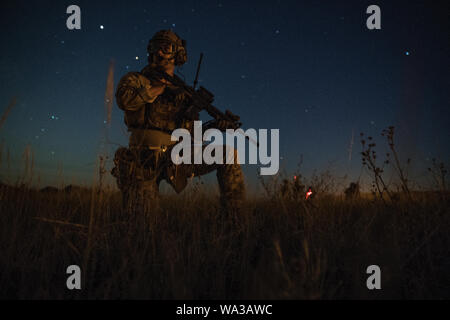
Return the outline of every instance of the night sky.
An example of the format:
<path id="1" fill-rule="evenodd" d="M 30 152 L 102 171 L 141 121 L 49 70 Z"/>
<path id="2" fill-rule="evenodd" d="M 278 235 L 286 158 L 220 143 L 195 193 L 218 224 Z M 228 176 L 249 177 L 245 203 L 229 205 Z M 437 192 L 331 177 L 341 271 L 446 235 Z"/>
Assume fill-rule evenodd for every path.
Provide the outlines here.
<path id="1" fill-rule="evenodd" d="M 109 62 L 115 60 L 115 85 L 127 71 L 139 71 L 147 64 L 146 49 L 148 41 L 156 31 L 170 28 L 187 40 L 188 62 L 180 71 L 192 85 L 200 51 L 205 54 L 200 75 L 200 83 L 215 94 L 215 106 L 223 110 L 228 109 L 241 116 L 244 128 L 280 128 L 280 151 L 282 171 L 293 172 L 302 155 L 304 172 L 307 176 L 315 170 L 331 169 L 339 176 L 349 175 L 350 179 L 358 178 L 361 169 L 359 132 L 379 137 L 382 129 L 390 125 L 397 126 L 399 133 L 398 141 L 403 157 L 412 157 L 416 165 L 415 176 L 420 177 L 432 158 L 438 157 L 448 162 L 450 158 L 449 137 L 449 46 L 449 8 L 444 1 L 318 1 L 306 0 L 284 1 L 137 1 L 120 1 L 2 1 L 1 6 L 0 113 L 4 111 L 12 97 L 17 96 L 17 102 L 0 131 L 3 148 L 0 179 L 14 181 L 18 169 L 23 170 L 22 155 L 28 143 L 34 154 L 34 170 L 41 184 L 72 183 L 90 183 L 94 174 L 97 156 L 102 144 L 105 117 L 104 98 Z M 111 154 L 120 145 L 127 145 L 127 134 L 122 112 L 114 103 L 108 145 Z M 382 29 L 371 31 L 366 28 L 366 8 L 373 3 L 381 7 Z M 66 7 L 76 3 L 81 9 L 81 30 L 67 30 L 66 25 Z M 249 181 L 255 181 L 257 166 L 246 165 L 245 173 Z M 353 132 L 354 138 L 352 157 L 349 161 L 349 148 Z M 9 148 L 11 168 L 7 168 L 6 153 Z"/>

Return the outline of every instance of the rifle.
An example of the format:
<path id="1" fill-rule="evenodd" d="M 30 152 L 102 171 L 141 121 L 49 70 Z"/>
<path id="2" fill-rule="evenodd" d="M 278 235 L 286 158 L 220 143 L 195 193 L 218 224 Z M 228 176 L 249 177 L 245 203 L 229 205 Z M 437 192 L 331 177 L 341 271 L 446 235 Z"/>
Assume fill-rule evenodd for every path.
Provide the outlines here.
<path id="1" fill-rule="evenodd" d="M 197 70 L 196 79 L 194 82 L 194 87 L 187 85 L 181 78 L 176 75 L 171 76 L 161 70 L 152 70 L 151 78 L 158 79 L 163 79 L 175 86 L 181 88 L 190 101 L 189 106 L 185 109 L 184 114 L 189 117 L 191 115 L 197 114 L 204 110 L 215 119 L 205 123 L 203 127 L 206 129 L 210 128 L 214 128 L 214 124 L 218 121 L 225 120 L 230 124 L 229 129 L 237 129 L 241 127 L 240 117 L 234 114 L 230 111 L 226 109 L 225 113 L 221 111 L 212 104 L 214 100 L 214 95 L 201 85 L 198 90 L 194 88 L 197 82 L 200 65 L 203 55 L 201 55 L 199 64 Z"/>
<path id="2" fill-rule="evenodd" d="M 194 81 L 193 88 L 195 89 L 198 82 L 199 73 L 201 65 L 201 64 L 203 57 L 203 53 L 200 53 L 200 56 L 199 61 L 197 67 L 196 75 Z"/>
<path id="3" fill-rule="evenodd" d="M 181 88 L 190 100 L 190 102 L 184 113 L 185 116 L 190 117 L 193 115 L 199 114 L 204 109 L 213 119 L 203 124 L 202 128 L 205 130 L 212 128 L 216 128 L 217 121 L 226 120 L 229 124 L 228 128 L 236 130 L 241 127 L 240 117 L 227 110 L 224 113 L 217 108 L 212 104 L 214 100 L 214 95 L 201 85 L 199 89 L 195 89 L 198 81 L 199 72 L 203 56 L 201 52 L 193 87 L 186 84 L 181 78 L 176 75 L 171 76 L 162 70 L 153 70 L 150 76 L 156 80 L 163 79 L 177 87 Z M 259 148 L 259 143 L 247 136 L 244 137 L 253 143 Z"/>

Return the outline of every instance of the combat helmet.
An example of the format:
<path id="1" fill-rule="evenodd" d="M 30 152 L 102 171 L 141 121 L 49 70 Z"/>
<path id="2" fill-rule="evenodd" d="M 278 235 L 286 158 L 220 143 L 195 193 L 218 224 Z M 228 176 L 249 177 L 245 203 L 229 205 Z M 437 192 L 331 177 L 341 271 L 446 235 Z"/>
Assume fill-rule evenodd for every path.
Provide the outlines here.
<path id="1" fill-rule="evenodd" d="M 174 54 L 175 61 L 175 65 L 178 66 L 183 65 L 187 60 L 186 41 L 180 38 L 176 33 L 171 30 L 159 30 L 152 38 L 149 42 L 147 47 L 147 51 L 149 55 L 149 63 L 153 53 L 160 48 L 161 43 L 168 43 L 172 46 Z"/>

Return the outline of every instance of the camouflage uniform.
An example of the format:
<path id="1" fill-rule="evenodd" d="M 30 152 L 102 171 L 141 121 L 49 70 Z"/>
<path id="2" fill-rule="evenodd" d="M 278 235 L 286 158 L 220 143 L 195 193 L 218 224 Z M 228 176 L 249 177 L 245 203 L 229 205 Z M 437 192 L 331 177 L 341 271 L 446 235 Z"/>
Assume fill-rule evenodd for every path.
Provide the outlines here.
<path id="1" fill-rule="evenodd" d="M 222 208 L 228 211 L 234 211 L 240 208 L 245 195 L 243 174 L 239 164 L 209 165 L 182 164 L 178 165 L 173 164 L 170 159 L 170 152 L 166 151 L 169 146 L 175 142 L 170 142 L 170 133 L 177 128 L 192 129 L 194 120 L 198 119 L 198 114 L 186 119 L 183 112 L 186 102 L 185 97 L 181 91 L 172 87 L 166 87 L 161 95 L 157 96 L 152 95 L 150 91 L 153 85 L 152 66 L 148 65 L 140 72 L 130 72 L 120 79 L 116 93 L 117 106 L 125 112 L 125 123 L 131 133 L 129 144 L 129 148 L 120 148 L 116 151 L 114 161 L 115 165 L 112 172 L 123 195 L 123 205 L 127 212 L 149 212 L 158 208 L 158 185 L 164 179 L 179 193 L 186 187 L 188 177 L 199 176 L 217 170 L 217 175 L 221 197 Z M 234 154 L 236 161 L 236 152 L 233 148 Z"/>

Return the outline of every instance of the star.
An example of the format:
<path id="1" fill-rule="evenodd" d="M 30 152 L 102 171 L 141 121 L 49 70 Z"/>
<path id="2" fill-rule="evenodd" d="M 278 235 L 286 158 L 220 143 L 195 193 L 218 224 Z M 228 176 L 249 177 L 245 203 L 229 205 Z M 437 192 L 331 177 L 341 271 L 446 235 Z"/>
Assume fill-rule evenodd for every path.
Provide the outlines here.
<path id="1" fill-rule="evenodd" d="M 102 29 L 103 31 L 104 27 L 103 25 L 102 25 L 100 25 L 100 29 Z"/>
<path id="2" fill-rule="evenodd" d="M 405 53 L 406 56 L 409 56 L 410 54 L 409 50 L 408 52 L 407 50 Z"/>

